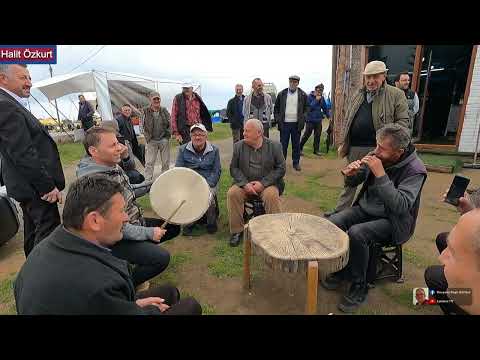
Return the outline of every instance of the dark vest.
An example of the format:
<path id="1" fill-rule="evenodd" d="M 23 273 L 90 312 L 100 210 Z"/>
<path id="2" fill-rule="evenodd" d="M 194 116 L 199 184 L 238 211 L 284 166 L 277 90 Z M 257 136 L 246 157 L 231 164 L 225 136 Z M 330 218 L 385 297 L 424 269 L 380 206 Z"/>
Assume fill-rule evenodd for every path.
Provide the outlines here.
<path id="1" fill-rule="evenodd" d="M 185 132 L 189 132 L 186 120 L 187 119 L 186 110 L 186 102 L 183 93 L 181 93 L 175 96 L 176 102 L 178 106 L 177 121 L 177 128 L 180 133 Z M 209 132 L 213 131 L 211 117 L 206 106 L 201 98 L 198 94 L 194 93 L 196 97 L 200 103 L 200 114 L 201 122 L 206 128 Z"/>
<path id="2" fill-rule="evenodd" d="M 404 244 L 413 235 L 415 228 L 420 205 L 421 192 L 427 177 L 427 172 L 425 166 L 421 160 L 418 157 L 401 168 L 386 169 L 385 171 L 390 180 L 393 182 L 395 188 L 397 188 L 402 181 L 408 178 L 419 174 L 423 175 L 423 182 L 418 195 L 412 207 L 408 213 L 400 215 L 396 214 L 390 214 L 386 208 L 387 215 L 393 227 L 392 240 L 393 244 Z M 360 192 L 355 201 L 354 205 L 357 205 L 360 198 L 362 198 L 367 188 L 374 180 L 374 176 L 371 171 L 369 175 L 365 181 Z"/>

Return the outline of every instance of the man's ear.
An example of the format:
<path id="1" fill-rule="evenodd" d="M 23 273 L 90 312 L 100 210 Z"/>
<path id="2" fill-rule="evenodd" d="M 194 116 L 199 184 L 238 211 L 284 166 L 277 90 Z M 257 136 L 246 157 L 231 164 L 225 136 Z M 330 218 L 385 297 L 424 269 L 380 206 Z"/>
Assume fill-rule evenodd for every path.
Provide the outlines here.
<path id="1" fill-rule="evenodd" d="M 98 152 L 96 147 L 92 146 L 89 146 L 88 151 L 91 156 L 92 156 Z"/>
<path id="2" fill-rule="evenodd" d="M 97 232 L 101 230 L 102 226 L 103 218 L 98 211 L 92 211 L 87 214 L 84 219 L 84 228 Z"/>

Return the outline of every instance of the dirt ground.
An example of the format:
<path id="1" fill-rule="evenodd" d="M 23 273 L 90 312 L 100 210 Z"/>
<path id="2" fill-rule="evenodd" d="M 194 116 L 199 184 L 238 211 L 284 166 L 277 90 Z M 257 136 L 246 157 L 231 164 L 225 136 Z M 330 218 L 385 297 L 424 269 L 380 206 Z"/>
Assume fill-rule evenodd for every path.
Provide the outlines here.
<path id="1" fill-rule="evenodd" d="M 173 277 L 181 292 L 195 296 L 212 314 L 303 314 L 305 309 L 306 291 L 306 274 L 293 274 L 273 272 L 255 258 L 254 263 L 255 272 L 253 277 L 251 292 L 244 290 L 241 283 L 241 271 L 232 276 L 216 276 L 210 269 L 212 263 L 221 261 L 217 253 L 219 247 L 238 258 L 242 251 L 242 247 L 230 248 L 226 244 L 228 237 L 226 233 L 216 236 L 208 234 L 196 237 L 179 237 L 165 244 L 174 258 L 183 256 L 184 262 L 175 266 Z M 368 301 L 359 310 L 358 314 L 441 314 L 439 307 L 431 306 L 418 310 L 412 304 L 412 288 L 417 287 L 424 287 L 423 273 L 426 266 L 439 263 L 434 240 L 436 234 L 443 231 L 449 231 L 458 218 L 455 208 L 440 201 L 441 194 L 450 185 L 453 175 L 449 174 L 429 173 L 422 195 L 421 208 L 415 235 L 404 247 L 404 274 L 405 282 L 401 284 L 386 280 L 378 283 L 376 287 L 369 291 Z M 303 182 L 306 177 L 322 174 L 322 184 L 332 186 L 340 186 L 342 180 L 339 171 L 344 164 L 343 159 L 305 158 L 301 161 L 302 173 L 294 172 L 291 165 L 291 159 L 287 159 L 287 169 L 286 182 Z M 15 238 L 0 248 L 0 281 L 15 274 L 24 262 L 22 229 Z M 282 196 L 282 204 L 285 211 L 323 215 L 315 201 L 309 201 L 290 195 Z M 319 286 L 318 295 L 318 314 L 342 314 L 336 308 L 343 291 L 327 291 Z M 223 171 L 228 172 L 229 159 L 231 155 L 231 138 L 217 142 L 222 152 Z M 480 171 L 463 169 L 462 174 L 470 178 L 473 187 L 480 183 Z M 71 182 L 75 177 L 75 164 L 65 169 L 67 181 Z M 162 282 L 162 274 L 153 282 Z M 278 132 L 274 130 L 273 137 L 278 139 Z"/>

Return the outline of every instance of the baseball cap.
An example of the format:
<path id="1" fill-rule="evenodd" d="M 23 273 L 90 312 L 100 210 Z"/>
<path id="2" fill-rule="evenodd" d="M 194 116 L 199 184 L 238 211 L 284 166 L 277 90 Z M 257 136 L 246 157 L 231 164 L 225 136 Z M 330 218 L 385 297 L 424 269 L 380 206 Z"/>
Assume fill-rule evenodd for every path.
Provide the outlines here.
<path id="1" fill-rule="evenodd" d="M 156 91 L 152 91 L 149 95 L 150 98 L 159 97 L 160 97 L 160 94 Z"/>
<path id="2" fill-rule="evenodd" d="M 190 133 L 191 132 L 197 128 L 205 132 L 207 132 L 207 131 L 204 125 L 200 123 L 198 123 L 193 125 L 192 125 L 190 129 Z"/>

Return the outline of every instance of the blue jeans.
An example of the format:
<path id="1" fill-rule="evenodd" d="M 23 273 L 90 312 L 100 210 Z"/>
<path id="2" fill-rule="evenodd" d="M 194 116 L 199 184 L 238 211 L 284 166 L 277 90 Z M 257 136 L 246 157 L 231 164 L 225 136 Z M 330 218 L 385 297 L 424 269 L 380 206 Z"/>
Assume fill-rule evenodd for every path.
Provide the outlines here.
<path id="1" fill-rule="evenodd" d="M 280 134 L 280 139 L 282 146 L 284 157 L 287 160 L 287 151 L 289 143 L 290 137 L 292 141 L 292 155 L 293 165 L 298 165 L 300 160 L 300 137 L 301 133 L 298 129 L 298 122 L 292 123 L 284 122 L 281 129 Z"/>

